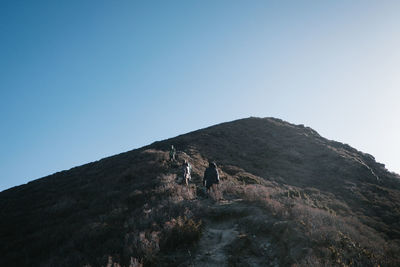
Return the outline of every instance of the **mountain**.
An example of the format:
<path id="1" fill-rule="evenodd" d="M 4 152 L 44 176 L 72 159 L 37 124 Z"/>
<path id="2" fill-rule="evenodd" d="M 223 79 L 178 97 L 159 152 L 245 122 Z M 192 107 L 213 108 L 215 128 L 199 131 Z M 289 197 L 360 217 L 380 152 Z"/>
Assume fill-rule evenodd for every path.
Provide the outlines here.
<path id="1" fill-rule="evenodd" d="M 387 170 L 384 165 L 376 162 L 373 156 L 359 151 L 346 144 L 325 139 L 312 129 L 273 118 L 247 118 L 217 125 L 189 133 L 42 178 L 0 193 L 0 266 L 260 266 L 400 266 L 400 176 Z M 221 180 L 217 190 L 207 196 L 202 185 L 202 178 L 209 161 L 217 162 Z M 189 188 L 180 182 L 182 162 L 185 158 L 192 164 L 192 179 Z M 170 161 L 168 153 L 171 144 L 177 148 L 177 161 Z"/>

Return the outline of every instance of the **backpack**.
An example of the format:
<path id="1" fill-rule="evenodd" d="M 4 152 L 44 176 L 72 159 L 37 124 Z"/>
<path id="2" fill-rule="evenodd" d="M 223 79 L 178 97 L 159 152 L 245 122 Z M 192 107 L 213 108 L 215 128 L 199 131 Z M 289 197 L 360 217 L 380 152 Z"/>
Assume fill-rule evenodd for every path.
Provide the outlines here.
<path id="1" fill-rule="evenodd" d="M 210 184 L 214 184 L 214 183 L 218 184 L 219 182 L 219 176 L 218 172 L 216 168 L 210 168 L 210 167 L 206 169 L 205 178 L 206 181 Z"/>

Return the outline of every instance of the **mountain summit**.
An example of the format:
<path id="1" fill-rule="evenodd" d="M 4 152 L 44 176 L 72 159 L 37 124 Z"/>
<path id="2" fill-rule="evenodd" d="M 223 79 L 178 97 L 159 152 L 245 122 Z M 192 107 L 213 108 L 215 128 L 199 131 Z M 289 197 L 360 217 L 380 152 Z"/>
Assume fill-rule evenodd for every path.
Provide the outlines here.
<path id="1" fill-rule="evenodd" d="M 390 172 L 370 155 L 359 151 L 346 144 L 325 139 L 312 129 L 273 118 L 247 118 L 217 125 L 154 143 L 150 145 L 45 177 L 0 193 L 0 266 L 308 266 L 400 266 L 400 176 Z M 207 196 L 202 185 L 202 178 L 209 161 L 216 162 L 221 179 L 217 190 Z M 182 160 L 188 160 L 192 166 L 192 179 L 188 187 L 181 180 Z M 171 145 L 177 148 L 177 161 L 169 161 L 168 152 Z"/>

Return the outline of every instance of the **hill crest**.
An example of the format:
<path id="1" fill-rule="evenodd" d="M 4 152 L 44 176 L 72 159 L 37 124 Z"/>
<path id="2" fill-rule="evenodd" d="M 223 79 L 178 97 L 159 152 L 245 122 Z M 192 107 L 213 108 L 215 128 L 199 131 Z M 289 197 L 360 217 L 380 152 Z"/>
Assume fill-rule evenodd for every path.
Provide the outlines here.
<path id="1" fill-rule="evenodd" d="M 214 264 L 276 266 L 343 263 L 352 266 L 376 264 L 394 266 L 400 262 L 397 255 L 400 235 L 399 217 L 400 189 L 399 176 L 388 171 L 370 155 L 356 150 L 348 145 L 322 138 L 314 129 L 272 118 L 256 118 L 252 117 L 213 126 L 154 143 L 150 145 L 57 173 L 0 193 L 1 216 L 0 224 L 2 244 L 0 250 L 4 256 L 0 261 L 6 264 L 49 266 L 77 265 L 106 266 L 109 262 L 123 265 L 170 266 L 181 264 L 199 266 Z M 208 199 L 204 194 L 201 184 L 202 176 L 209 160 L 217 161 L 221 177 L 220 189 Z M 179 183 L 181 162 L 184 158 L 193 165 L 193 179 L 189 188 Z M 178 150 L 178 162 L 168 161 L 168 149 L 173 144 Z M 207 246 L 214 246 L 215 257 L 206 253 Z M 220 245 L 217 241 L 219 235 L 222 239 Z"/>

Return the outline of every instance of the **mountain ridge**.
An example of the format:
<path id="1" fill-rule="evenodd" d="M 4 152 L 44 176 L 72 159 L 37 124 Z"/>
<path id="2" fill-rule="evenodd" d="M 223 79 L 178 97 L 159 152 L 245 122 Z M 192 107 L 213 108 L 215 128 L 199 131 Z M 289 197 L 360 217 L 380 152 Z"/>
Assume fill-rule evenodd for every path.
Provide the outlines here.
<path id="1" fill-rule="evenodd" d="M 262 265 L 263 259 L 269 259 L 265 266 L 284 266 L 296 264 L 303 266 L 332 264 L 354 266 L 381 264 L 394 267 L 399 261 L 397 255 L 400 236 L 400 184 L 399 175 L 390 172 L 371 155 L 359 151 L 345 144 L 324 138 L 311 128 L 292 124 L 279 119 L 250 117 L 216 125 L 184 134 L 64 171 L 0 192 L 1 228 L 0 238 L 8 243 L 0 246 L 0 250 L 6 257 L 0 260 L 7 264 L 50 266 L 76 265 L 105 266 L 110 263 L 123 265 L 168 266 L 186 265 L 202 266 L 202 259 L 208 260 L 207 266 L 214 261 L 204 249 L 216 240 L 214 235 L 228 235 L 222 245 L 215 249 L 217 265 L 242 266 Z M 221 175 L 221 183 L 217 192 L 207 199 L 201 188 L 201 178 L 209 159 L 217 162 Z M 184 158 L 193 164 L 193 179 L 189 188 L 179 184 L 180 162 Z M 171 144 L 178 148 L 178 162 L 169 162 L 167 153 Z M 189 256 L 179 244 L 183 242 L 190 248 Z M 259 234 L 248 228 L 247 224 L 263 230 Z M 264 242 L 274 249 L 262 250 Z M 174 233 L 186 237 L 188 241 L 177 238 Z M 248 260 L 240 259 L 237 255 L 247 256 Z"/>

